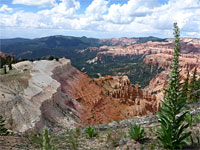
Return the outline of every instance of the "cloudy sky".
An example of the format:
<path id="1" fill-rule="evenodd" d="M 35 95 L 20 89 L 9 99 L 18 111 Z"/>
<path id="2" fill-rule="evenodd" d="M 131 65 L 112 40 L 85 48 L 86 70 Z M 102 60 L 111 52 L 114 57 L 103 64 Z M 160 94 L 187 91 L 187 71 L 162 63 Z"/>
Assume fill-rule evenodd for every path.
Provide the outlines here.
<path id="1" fill-rule="evenodd" d="M 200 38 L 200 0 L 0 0 L 0 38 L 10 38 L 17 37 L 34 38 L 52 35 L 61 35 L 82 36 L 102 38 L 119 37 L 137 37 L 146 36 L 169 37 L 173 37 L 173 22 L 178 22 L 181 32 L 181 37 L 193 37 Z"/>

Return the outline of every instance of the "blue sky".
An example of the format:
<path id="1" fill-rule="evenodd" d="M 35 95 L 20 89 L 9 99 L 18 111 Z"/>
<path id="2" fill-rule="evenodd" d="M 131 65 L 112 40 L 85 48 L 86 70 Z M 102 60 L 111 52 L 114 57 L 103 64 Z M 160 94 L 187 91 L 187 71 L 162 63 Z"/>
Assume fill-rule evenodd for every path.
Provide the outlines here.
<path id="1" fill-rule="evenodd" d="M 200 38 L 200 0 L 0 0 L 0 38 L 12 38 L 17 37 L 34 38 L 52 35 L 60 35 L 83 36 L 100 38 L 123 37 L 157 36 L 158 37 L 173 37 L 173 23 L 177 21 L 181 31 L 181 37 L 191 37 Z"/>

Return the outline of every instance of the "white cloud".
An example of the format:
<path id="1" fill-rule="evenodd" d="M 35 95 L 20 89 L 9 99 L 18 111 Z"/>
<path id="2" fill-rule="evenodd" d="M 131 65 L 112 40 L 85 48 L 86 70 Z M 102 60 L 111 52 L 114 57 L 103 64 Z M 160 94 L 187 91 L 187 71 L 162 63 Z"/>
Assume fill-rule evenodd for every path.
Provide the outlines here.
<path id="1" fill-rule="evenodd" d="M 4 6 L 3 4 L 0 8 L 0 12 L 10 13 L 14 10 L 13 9 L 8 7 L 8 6 L 4 4 Z"/>
<path id="2" fill-rule="evenodd" d="M 61 2 L 60 3 L 55 5 L 52 9 L 48 9 L 40 11 L 37 13 L 39 16 L 43 16 L 43 22 L 47 24 L 49 27 L 54 28 L 70 28 L 71 30 L 72 19 L 73 21 L 76 17 L 76 12 L 80 7 L 80 3 L 78 1 L 74 0 L 61 0 Z"/>
<path id="3" fill-rule="evenodd" d="M 80 34 L 85 35 L 92 32 L 95 36 L 101 33 L 101 36 L 105 35 L 113 36 L 117 35 L 118 36 L 147 36 L 152 35 L 156 36 L 165 37 L 173 36 L 173 23 L 177 21 L 181 31 L 181 35 L 185 36 L 189 36 L 200 37 L 200 0 L 169 0 L 169 2 L 165 4 L 158 4 L 157 0 L 130 0 L 123 5 L 117 4 L 108 5 L 109 0 L 93 0 L 91 4 L 85 9 L 84 13 L 80 14 L 77 13 L 81 6 L 78 0 L 60 0 L 59 3 L 53 0 L 47 0 L 42 3 L 46 6 L 47 2 L 53 6 L 49 9 L 45 8 L 37 12 L 16 11 L 13 13 L 5 14 L 7 13 L 0 13 L 0 27 L 14 27 L 27 28 L 27 30 L 30 28 L 43 28 L 50 29 L 73 31 L 78 33 L 80 30 Z M 8 5 L 4 6 L 4 10 L 8 9 Z M 40 1 L 34 3 L 39 5 Z M 20 0 L 22 2 L 29 0 Z M 6 12 L 13 12 L 11 10 Z"/>
<path id="4" fill-rule="evenodd" d="M 98 20 L 102 18 L 102 16 L 108 9 L 107 4 L 108 6 L 108 1 L 104 0 L 93 0 L 93 1 L 87 8 L 85 12 L 87 17 L 89 17 L 94 20 Z"/>
<path id="5" fill-rule="evenodd" d="M 115 4 L 111 5 L 111 6 L 108 11 L 108 14 L 104 16 L 105 20 L 110 21 L 114 23 L 127 24 L 132 22 L 135 18 L 136 17 L 143 17 L 152 13 L 154 7 L 158 6 L 157 1 L 158 0 L 129 0 L 128 3 L 122 5 L 122 6 L 119 4 Z"/>
<path id="6" fill-rule="evenodd" d="M 55 5 L 56 1 L 57 0 L 13 0 L 12 3 L 15 4 L 20 4 L 32 6 L 46 7 L 50 7 Z"/>

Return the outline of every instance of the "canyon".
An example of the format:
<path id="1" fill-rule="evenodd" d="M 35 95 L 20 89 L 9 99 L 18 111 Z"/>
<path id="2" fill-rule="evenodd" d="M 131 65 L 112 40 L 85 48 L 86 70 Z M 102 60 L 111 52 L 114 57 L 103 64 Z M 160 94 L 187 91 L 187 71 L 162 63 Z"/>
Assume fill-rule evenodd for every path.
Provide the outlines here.
<path id="1" fill-rule="evenodd" d="M 86 56 L 81 62 L 80 71 L 72 65 L 70 60 L 65 58 L 61 58 L 57 60 L 23 61 L 13 64 L 14 69 L 10 71 L 6 75 L 0 74 L 0 112 L 6 119 L 6 127 L 14 131 L 24 132 L 31 130 L 40 130 L 45 126 L 49 126 L 53 129 L 58 126 L 68 128 L 81 127 L 87 125 L 94 125 L 106 123 L 116 120 L 128 119 L 136 116 L 140 116 L 148 114 L 154 114 L 159 110 L 161 101 L 163 96 L 163 88 L 167 88 L 169 74 L 173 56 L 173 39 L 166 39 L 160 42 L 156 41 L 150 41 L 143 43 L 138 43 L 136 39 L 121 38 L 119 39 L 102 39 L 102 43 L 110 42 L 110 46 L 106 45 L 98 47 L 87 47 L 87 49 L 77 50 L 74 56 L 80 54 L 82 60 L 82 56 Z M 191 77 L 195 68 L 197 69 L 197 78 L 200 78 L 200 39 L 181 38 L 180 43 L 181 41 L 180 68 L 181 81 L 182 83 L 189 71 Z M 134 66 L 139 60 L 141 64 L 136 67 L 145 75 L 145 68 L 149 69 L 146 73 L 153 73 L 156 74 L 148 79 L 149 84 L 142 89 L 139 84 L 133 84 L 125 72 L 121 71 L 117 72 L 117 75 L 109 75 L 102 74 L 96 71 L 99 77 L 93 78 L 88 74 L 87 66 L 92 67 L 94 72 L 98 65 L 105 67 L 106 63 L 113 62 L 104 72 L 117 69 L 112 65 L 117 63 L 130 72 L 130 68 L 126 68 L 126 65 Z M 128 75 L 131 76 L 138 73 L 136 70 Z M 0 53 L 4 57 L 9 56 L 8 54 Z M 137 74 L 134 78 L 141 75 Z M 133 61 L 132 58 L 138 58 Z M 121 63 L 122 59 L 126 60 Z M 161 69 L 161 71 L 156 70 Z"/>
<path id="2" fill-rule="evenodd" d="M 159 103 L 155 97 L 142 90 L 137 86 L 133 88 L 127 76 L 119 77 L 121 76 L 113 77 L 109 76 L 97 79 L 93 79 L 89 77 L 72 66 L 70 60 L 63 58 L 58 61 L 54 60 L 52 61 L 44 60 L 31 62 L 29 61 L 24 61 L 14 64 L 12 70 L 5 75 L 1 75 L 0 96 L 0 112 L 6 119 L 6 124 L 8 128 L 14 131 L 24 132 L 30 130 L 41 130 L 45 126 L 50 126 L 53 128 L 56 126 L 61 126 L 67 128 L 73 128 L 78 126 L 93 125 L 119 120 L 130 118 L 134 116 L 155 113 L 158 109 Z"/>
<path id="3" fill-rule="evenodd" d="M 103 61 L 103 57 L 106 56 L 112 57 L 114 59 L 118 57 L 124 57 L 129 58 L 134 57 L 140 55 L 144 56 L 143 62 L 144 60 L 145 64 L 147 64 L 151 66 L 156 66 L 163 69 L 163 71 L 159 73 L 153 78 L 150 80 L 149 85 L 147 85 L 144 89 L 154 95 L 161 101 L 162 97 L 163 88 L 167 88 L 168 81 L 168 77 L 172 63 L 173 53 L 173 39 L 166 39 L 166 41 L 162 42 L 151 42 L 151 41 L 144 43 L 137 44 L 133 44 L 129 46 L 125 46 L 121 45 L 117 46 L 104 46 L 100 47 L 96 57 L 90 62 L 95 63 Z M 189 71 L 190 78 L 191 77 L 196 67 L 197 74 L 197 78 L 200 78 L 200 39 L 185 38 L 181 38 L 180 40 L 181 48 L 181 52 L 179 58 L 179 65 L 180 69 L 181 83 L 185 79 L 188 71 Z"/>

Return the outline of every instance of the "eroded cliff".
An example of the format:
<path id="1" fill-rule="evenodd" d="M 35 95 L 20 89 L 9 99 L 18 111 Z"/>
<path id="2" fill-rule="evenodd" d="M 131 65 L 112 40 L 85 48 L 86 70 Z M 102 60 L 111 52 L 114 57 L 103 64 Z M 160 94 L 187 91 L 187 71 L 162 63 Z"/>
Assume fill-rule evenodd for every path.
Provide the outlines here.
<path id="1" fill-rule="evenodd" d="M 8 128 L 13 130 L 22 132 L 26 131 L 30 129 L 35 129 L 40 130 L 44 125 L 51 126 L 59 125 L 65 127 L 73 127 L 75 124 L 81 122 L 72 108 L 64 104 L 71 99 L 64 96 L 61 91 L 60 83 L 53 79 L 52 76 L 57 76 L 63 72 L 67 72 L 71 66 L 70 61 L 65 59 L 60 59 L 60 62 L 54 61 L 46 61 L 46 60 L 30 62 L 28 61 L 21 62 L 13 65 L 13 70 L 9 71 L 7 75 L 0 75 L 0 112 L 6 119 L 6 124 Z"/>
<path id="2" fill-rule="evenodd" d="M 43 128 L 44 125 L 53 127 L 60 126 L 67 128 L 71 128 L 84 125 L 92 125 L 130 118 L 137 115 L 143 115 L 151 113 L 155 113 L 159 106 L 156 97 L 149 95 L 148 92 L 141 90 L 137 87 L 133 88 L 130 83 L 130 82 L 127 76 L 108 77 L 97 79 L 92 79 L 72 66 L 69 60 L 63 58 L 58 61 L 54 60 L 52 61 L 44 60 L 31 62 L 27 61 L 21 62 L 13 65 L 13 70 L 9 71 L 7 75 L 1 75 L 0 96 L 0 112 L 6 119 L 7 127 L 15 131 L 23 132 L 31 129 L 35 129 L 39 130 Z"/>

